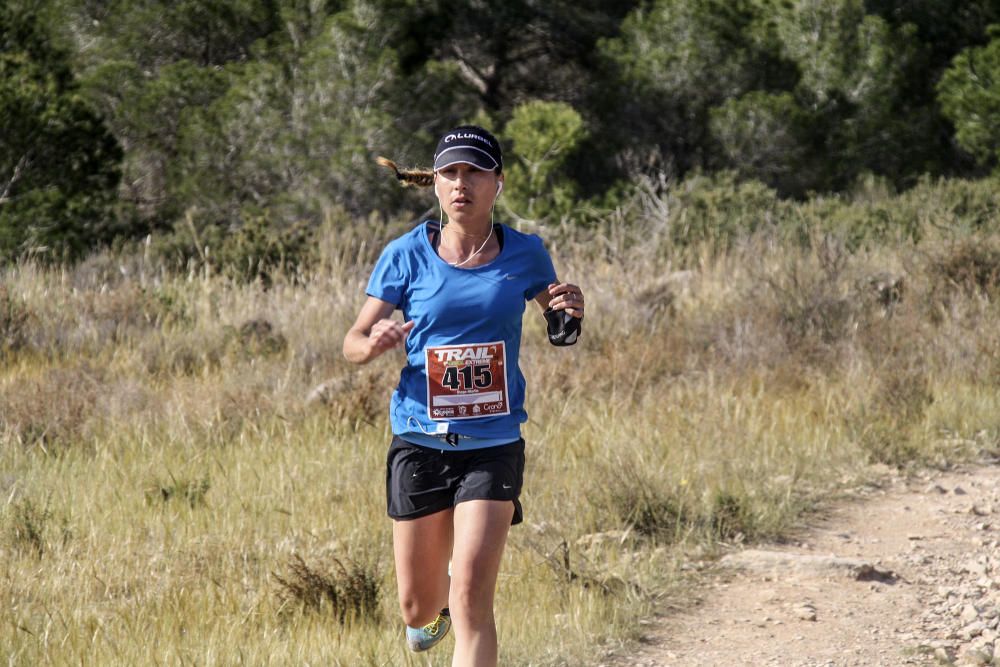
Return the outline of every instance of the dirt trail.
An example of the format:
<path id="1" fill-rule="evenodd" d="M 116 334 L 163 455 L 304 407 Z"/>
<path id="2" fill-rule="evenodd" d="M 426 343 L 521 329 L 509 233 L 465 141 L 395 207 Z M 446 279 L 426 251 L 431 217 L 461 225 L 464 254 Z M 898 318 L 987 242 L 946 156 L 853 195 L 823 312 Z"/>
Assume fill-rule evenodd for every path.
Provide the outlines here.
<path id="1" fill-rule="evenodd" d="M 701 603 L 687 612 L 668 616 L 652 629 L 638 654 L 606 663 L 615 667 L 775 665 L 780 667 L 934 665 L 1000 665 L 1000 644 L 997 627 L 1000 616 L 1000 466 L 984 466 L 920 479 L 897 479 L 868 497 L 837 508 L 817 527 L 802 533 L 790 545 L 764 546 L 727 556 L 701 595 Z"/>

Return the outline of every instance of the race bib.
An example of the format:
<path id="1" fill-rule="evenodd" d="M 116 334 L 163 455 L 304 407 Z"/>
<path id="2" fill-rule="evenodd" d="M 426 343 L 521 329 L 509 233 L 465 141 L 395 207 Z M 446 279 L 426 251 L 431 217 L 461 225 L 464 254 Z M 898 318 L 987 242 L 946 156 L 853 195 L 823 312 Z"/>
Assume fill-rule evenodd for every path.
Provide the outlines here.
<path id="1" fill-rule="evenodd" d="M 425 351 L 426 362 L 428 415 L 432 420 L 453 419 L 468 419 L 491 416 L 506 415 L 510 413 L 506 374 L 506 357 L 504 341 L 490 343 L 450 345 L 427 347 Z"/>

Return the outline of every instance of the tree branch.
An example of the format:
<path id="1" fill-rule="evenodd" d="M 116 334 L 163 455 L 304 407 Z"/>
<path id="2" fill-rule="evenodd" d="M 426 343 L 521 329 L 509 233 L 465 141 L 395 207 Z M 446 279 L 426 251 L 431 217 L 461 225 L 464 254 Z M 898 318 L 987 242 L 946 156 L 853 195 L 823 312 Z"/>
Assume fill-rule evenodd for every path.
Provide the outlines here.
<path id="1" fill-rule="evenodd" d="M 14 186 L 21 177 L 24 169 L 28 165 L 29 153 L 24 153 L 15 166 L 11 177 L 1 193 L 0 191 L 0 206 L 11 200 L 11 192 Z"/>
<path id="2" fill-rule="evenodd" d="M 462 78 L 475 88 L 481 95 L 486 93 L 488 89 L 488 81 L 490 76 L 492 76 L 492 72 L 482 72 L 472 64 L 470 60 L 463 52 L 460 46 L 453 44 L 451 50 L 458 65 Z"/>

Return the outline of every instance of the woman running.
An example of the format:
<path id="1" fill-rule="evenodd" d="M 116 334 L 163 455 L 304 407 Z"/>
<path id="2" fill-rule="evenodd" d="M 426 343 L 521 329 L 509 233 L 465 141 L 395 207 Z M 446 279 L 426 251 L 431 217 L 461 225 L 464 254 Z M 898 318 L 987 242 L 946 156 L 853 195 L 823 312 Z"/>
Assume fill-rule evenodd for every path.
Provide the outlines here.
<path id="1" fill-rule="evenodd" d="M 410 649 L 421 652 L 437 644 L 454 624 L 456 645 L 452 665 L 483 667 L 497 664 L 497 640 L 493 606 L 498 571 L 509 528 L 523 520 L 519 499 L 524 467 L 524 444 L 519 427 L 528 418 L 524 409 L 525 380 L 517 364 L 525 303 L 533 299 L 544 312 L 550 341 L 556 345 L 572 345 L 580 334 L 585 302 L 580 287 L 557 280 L 551 259 L 539 238 L 492 221 L 494 205 L 503 188 L 501 145 L 488 131 L 476 126 L 460 126 L 442 136 L 435 151 L 433 171 L 399 170 L 388 160 L 380 159 L 405 184 L 433 186 L 441 209 L 441 221 L 426 221 L 387 245 L 369 278 L 366 301 L 344 340 L 344 357 L 361 365 L 402 344 L 408 358 L 389 406 L 393 437 L 387 457 L 387 505 L 391 519 L 399 599 Z M 402 310 L 403 323 L 390 318 L 395 309 Z"/>

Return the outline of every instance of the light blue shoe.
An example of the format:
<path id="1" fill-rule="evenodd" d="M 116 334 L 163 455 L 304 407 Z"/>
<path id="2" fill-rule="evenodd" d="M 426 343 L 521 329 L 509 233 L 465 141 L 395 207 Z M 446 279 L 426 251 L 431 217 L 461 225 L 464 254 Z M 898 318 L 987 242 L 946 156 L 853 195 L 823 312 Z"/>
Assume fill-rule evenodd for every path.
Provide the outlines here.
<path id="1" fill-rule="evenodd" d="M 409 649 L 414 652 L 420 652 L 428 650 L 440 642 L 450 630 L 451 624 L 450 614 L 448 608 L 444 608 L 432 622 L 420 628 L 406 627 L 406 638 Z"/>

